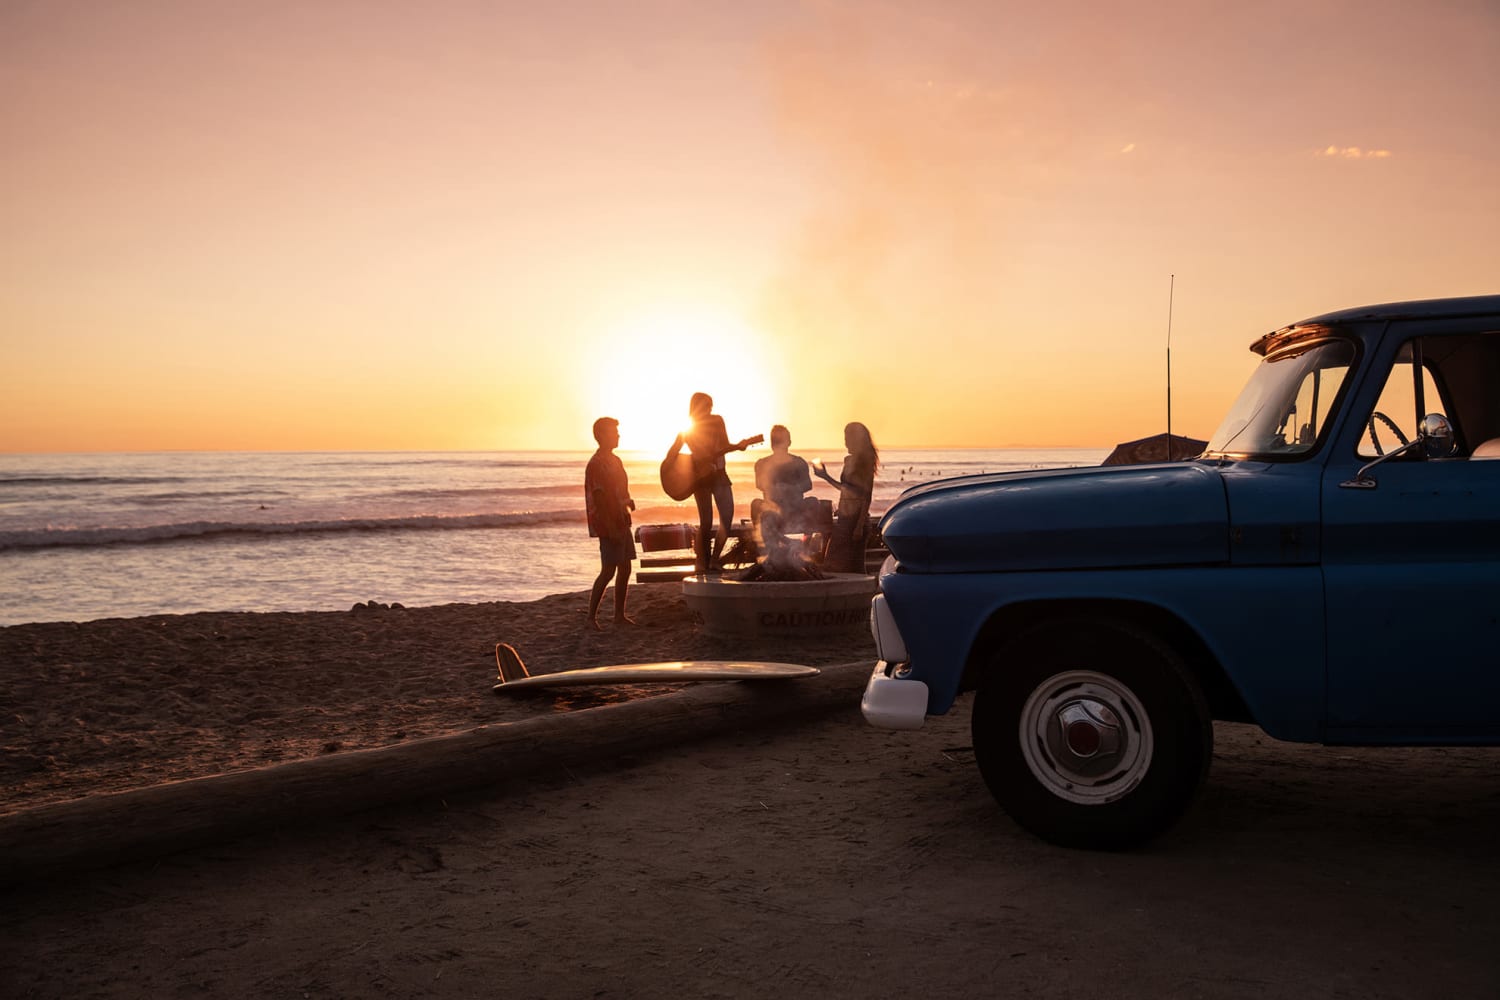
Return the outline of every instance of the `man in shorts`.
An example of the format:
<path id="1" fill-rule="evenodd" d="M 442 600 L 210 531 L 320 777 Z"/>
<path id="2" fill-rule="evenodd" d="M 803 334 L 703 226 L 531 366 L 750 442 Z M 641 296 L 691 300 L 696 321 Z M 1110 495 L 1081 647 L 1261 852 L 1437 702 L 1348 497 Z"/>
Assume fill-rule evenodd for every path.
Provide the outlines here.
<path id="1" fill-rule="evenodd" d="M 592 586 L 588 622 L 596 630 L 602 630 L 597 618 L 604 591 L 611 577 L 615 579 L 613 624 L 634 626 L 636 622 L 626 614 L 626 598 L 631 567 L 636 554 L 631 527 L 631 514 L 636 505 L 629 495 L 628 478 L 622 461 L 613 453 L 620 440 L 617 419 L 602 416 L 593 424 L 593 434 L 599 447 L 587 464 L 585 476 L 586 509 L 590 536 L 599 538 L 601 569 Z"/>

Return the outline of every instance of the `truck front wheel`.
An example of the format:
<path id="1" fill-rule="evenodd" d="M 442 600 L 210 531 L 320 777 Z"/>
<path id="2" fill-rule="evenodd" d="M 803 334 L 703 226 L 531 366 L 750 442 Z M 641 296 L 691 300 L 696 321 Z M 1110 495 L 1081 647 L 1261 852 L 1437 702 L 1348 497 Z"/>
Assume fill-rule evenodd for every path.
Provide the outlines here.
<path id="1" fill-rule="evenodd" d="M 1177 654 L 1154 636 L 1127 623 L 1055 622 L 1027 633 L 998 653 L 979 689 L 972 715 L 973 744 L 979 769 L 990 791 L 1016 822 L 1042 838 L 1067 847 L 1117 849 L 1140 844 L 1170 827 L 1192 801 L 1205 778 L 1212 753 L 1212 724 L 1203 695 Z"/>

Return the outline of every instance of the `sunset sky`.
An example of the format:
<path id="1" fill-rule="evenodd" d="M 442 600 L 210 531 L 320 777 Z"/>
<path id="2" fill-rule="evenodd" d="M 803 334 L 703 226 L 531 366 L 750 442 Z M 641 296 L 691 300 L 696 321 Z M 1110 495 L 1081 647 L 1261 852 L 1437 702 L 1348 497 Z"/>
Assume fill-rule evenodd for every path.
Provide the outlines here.
<path id="1" fill-rule="evenodd" d="M 497 2 L 5 0 L 0 18 L 0 450 L 588 448 L 595 416 L 619 417 L 624 449 L 663 450 L 697 389 L 713 393 L 735 438 L 786 422 L 799 442 L 836 445 L 846 420 L 864 420 L 883 447 L 1106 446 L 1163 429 L 1170 275 L 1174 431 L 1207 437 L 1254 365 L 1247 344 L 1270 328 L 1335 308 L 1402 299 L 1500 292 L 1500 2 L 1488 0 L 1272 0 L 1268 2 L 827 2 L 686 0 Z"/>

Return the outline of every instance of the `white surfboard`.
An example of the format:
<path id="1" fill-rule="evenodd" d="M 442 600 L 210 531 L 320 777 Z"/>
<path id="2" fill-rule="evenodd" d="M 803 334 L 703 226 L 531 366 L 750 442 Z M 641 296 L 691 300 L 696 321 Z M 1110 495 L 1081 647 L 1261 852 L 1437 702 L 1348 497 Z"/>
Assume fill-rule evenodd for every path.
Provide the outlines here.
<path id="1" fill-rule="evenodd" d="M 545 687 L 634 683 L 677 683 L 689 681 L 732 680 L 780 680 L 817 675 L 820 671 L 815 667 L 779 662 L 699 660 L 613 665 L 562 671 L 531 676 L 512 648 L 502 643 L 497 645 L 496 654 L 501 677 L 492 689 L 498 693 L 532 690 Z"/>

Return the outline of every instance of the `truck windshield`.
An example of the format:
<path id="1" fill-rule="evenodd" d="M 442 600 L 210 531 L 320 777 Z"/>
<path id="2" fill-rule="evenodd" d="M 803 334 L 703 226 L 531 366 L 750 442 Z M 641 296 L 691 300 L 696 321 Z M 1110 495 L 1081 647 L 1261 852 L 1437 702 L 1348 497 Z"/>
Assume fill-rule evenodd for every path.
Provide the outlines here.
<path id="1" fill-rule="evenodd" d="M 1204 454 L 1278 460 L 1294 459 L 1311 452 L 1318 444 L 1335 411 L 1356 351 L 1353 342 L 1347 340 L 1323 340 L 1309 344 L 1295 345 L 1266 358 L 1253 375 L 1208 444 Z"/>

